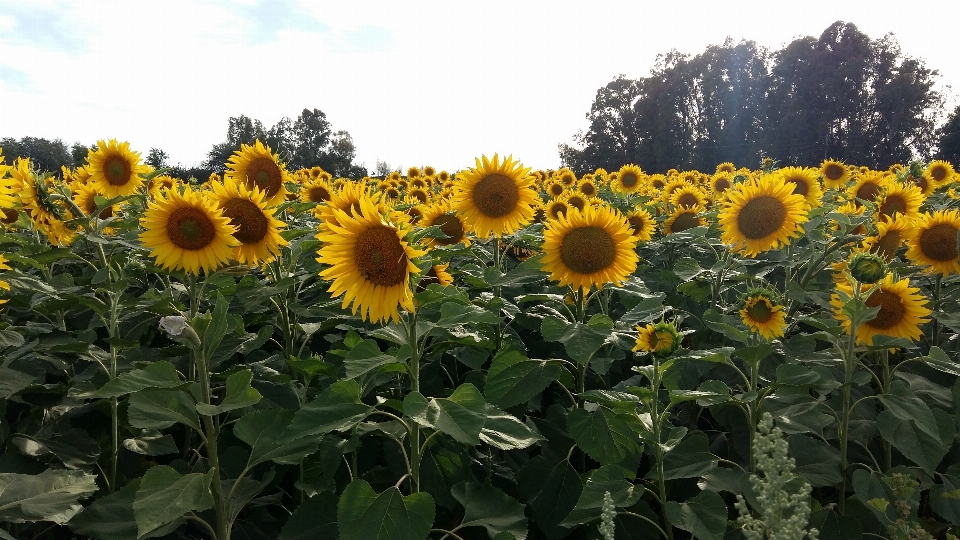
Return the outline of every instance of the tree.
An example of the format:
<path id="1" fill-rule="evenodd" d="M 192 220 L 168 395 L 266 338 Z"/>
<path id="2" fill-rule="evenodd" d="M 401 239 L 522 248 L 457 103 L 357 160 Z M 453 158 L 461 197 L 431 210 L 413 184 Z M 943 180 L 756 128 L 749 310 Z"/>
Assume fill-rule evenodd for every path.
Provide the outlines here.
<path id="1" fill-rule="evenodd" d="M 960 106 L 957 106 L 951 114 L 944 125 L 938 131 L 938 149 L 935 158 L 948 161 L 955 165 L 960 164 Z"/>
<path id="2" fill-rule="evenodd" d="M 167 160 L 169 156 L 164 150 L 156 148 L 150 148 L 147 158 L 145 159 L 145 163 L 155 169 L 159 169 L 167 167 Z"/>
<path id="3" fill-rule="evenodd" d="M 84 164 L 91 149 L 95 152 L 97 148 L 95 143 L 89 148 L 78 142 L 76 142 L 71 146 L 70 153 L 73 159 L 73 163 L 75 167 L 79 167 Z"/>
<path id="4" fill-rule="evenodd" d="M 591 123 L 587 132 L 578 134 L 575 138 L 577 143 L 583 147 L 579 149 L 565 144 L 560 145 L 559 149 L 562 165 L 571 169 L 580 174 L 594 170 L 599 167 L 618 168 L 624 163 L 636 159 L 638 141 L 635 129 L 635 115 L 633 104 L 640 92 L 637 82 L 626 78 L 622 73 L 604 87 L 598 90 L 590 111 L 586 116 Z"/>
<path id="5" fill-rule="evenodd" d="M 40 171 L 47 171 L 59 173 L 62 165 L 69 168 L 74 167 L 74 159 L 64 142 L 60 139 L 49 140 L 44 138 L 39 138 L 26 136 L 18 140 L 11 138 L 0 139 L 0 146 L 3 150 L 5 159 L 11 163 L 18 157 L 29 158 L 34 166 Z"/>

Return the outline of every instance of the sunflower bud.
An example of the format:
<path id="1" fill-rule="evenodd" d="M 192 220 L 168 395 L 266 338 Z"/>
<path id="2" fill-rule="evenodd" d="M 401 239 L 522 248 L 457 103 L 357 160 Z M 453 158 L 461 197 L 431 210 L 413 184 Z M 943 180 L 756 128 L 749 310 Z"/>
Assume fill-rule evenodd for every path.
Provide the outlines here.
<path id="1" fill-rule="evenodd" d="M 852 277 L 861 283 L 870 284 L 876 283 L 886 275 L 886 266 L 883 258 L 876 254 L 867 252 L 856 253 L 851 259 L 848 266 Z"/>
<path id="2" fill-rule="evenodd" d="M 674 322 L 668 322 L 662 321 L 655 324 L 649 324 L 645 327 L 637 327 L 638 333 L 638 337 L 633 351 L 638 351 L 649 352 L 662 357 L 667 357 L 674 353 L 680 346 L 681 337 Z"/>

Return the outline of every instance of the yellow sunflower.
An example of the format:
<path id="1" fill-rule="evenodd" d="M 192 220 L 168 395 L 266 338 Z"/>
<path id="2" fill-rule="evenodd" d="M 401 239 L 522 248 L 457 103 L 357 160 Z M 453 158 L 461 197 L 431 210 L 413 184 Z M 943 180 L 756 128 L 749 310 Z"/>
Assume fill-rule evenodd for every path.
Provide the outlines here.
<path id="1" fill-rule="evenodd" d="M 748 294 L 739 313 L 743 322 L 750 330 L 759 334 L 767 340 L 771 340 L 783 336 L 786 329 L 786 313 L 783 306 L 775 302 L 769 292 L 761 290 L 755 290 Z"/>
<path id="2" fill-rule="evenodd" d="M 453 283 L 453 276 L 447 271 L 450 263 L 445 263 L 443 264 L 433 265 L 420 280 L 417 286 L 417 293 L 424 291 L 429 285 L 436 283 L 442 287 L 445 287 Z"/>
<path id="3" fill-rule="evenodd" d="M 412 166 L 407 169 L 407 173 L 406 175 L 408 179 L 413 179 L 421 176 L 421 172 L 420 167 Z"/>
<path id="4" fill-rule="evenodd" d="M 878 198 L 893 182 L 892 177 L 883 172 L 874 172 L 861 175 L 847 188 L 846 192 L 857 205 L 861 205 L 862 201 L 871 202 L 876 202 Z"/>
<path id="5" fill-rule="evenodd" d="M 214 200 L 224 216 L 230 220 L 230 224 L 237 229 L 232 236 L 241 243 L 233 248 L 233 258 L 243 265 L 255 266 L 272 261 L 280 252 L 281 247 L 289 243 L 280 236 L 280 230 L 287 225 L 274 217 L 276 207 L 268 206 L 265 201 L 265 193 L 258 188 L 248 189 L 246 185 L 229 179 L 211 184 L 213 194 L 209 197 Z"/>
<path id="6" fill-rule="evenodd" d="M 336 210 L 336 223 L 329 223 L 316 237 L 323 243 L 318 251 L 317 262 L 330 266 L 320 272 L 320 276 L 333 281 L 328 290 L 334 297 L 343 295 L 343 309 L 350 305 L 354 316 L 359 310 L 361 319 L 381 323 L 389 320 L 400 321 L 399 306 L 411 312 L 415 310 L 409 275 L 421 272 L 413 260 L 427 253 L 412 247 L 404 240 L 408 231 L 394 211 L 388 211 L 387 216 L 382 215 L 376 202 L 364 196 L 359 202 L 359 210 L 351 212 Z"/>
<path id="7" fill-rule="evenodd" d="M 662 225 L 663 234 L 666 235 L 681 232 L 696 227 L 704 225 L 704 220 L 698 215 L 706 211 L 703 206 L 697 205 L 692 207 L 681 207 L 673 211 Z"/>
<path id="8" fill-rule="evenodd" d="M 550 198 L 556 199 L 562 196 L 566 193 L 566 187 L 559 181 L 555 179 L 548 179 L 544 184 L 543 188 L 545 192 Z"/>
<path id="9" fill-rule="evenodd" d="M 312 177 L 304 183 L 300 190 L 299 199 L 302 202 L 307 202 L 324 203 L 330 200 L 332 196 L 333 190 L 332 186 L 324 179 L 319 175 L 316 177 Z"/>
<path id="10" fill-rule="evenodd" d="M 829 189 L 843 189 L 851 177 L 850 171 L 842 162 L 830 159 L 822 162 L 820 168 L 820 174 L 823 178 L 825 186 Z"/>
<path id="11" fill-rule="evenodd" d="M 428 246 L 432 247 L 437 245 L 444 246 L 457 244 L 462 242 L 465 246 L 470 246 L 471 242 L 467 236 L 468 228 L 462 217 L 454 212 L 449 201 L 441 201 L 432 205 L 425 210 L 419 222 L 419 226 L 425 228 L 436 225 L 449 238 L 435 238 L 425 239 Z"/>
<path id="12" fill-rule="evenodd" d="M 62 206 L 62 201 L 56 201 L 52 197 L 47 183 L 34 174 L 30 161 L 26 158 L 18 158 L 11 172 L 23 210 L 27 213 L 34 229 L 44 234 L 52 245 L 59 245 L 63 246 L 71 244 L 76 236 L 75 231 L 71 230 L 66 226 L 65 221 L 72 218 Z"/>
<path id="13" fill-rule="evenodd" d="M 960 273 L 960 261 L 958 255 L 957 235 L 960 230 L 960 212 L 953 210 L 939 210 L 922 214 L 914 221 L 914 232 L 909 241 L 909 247 L 906 254 L 907 258 L 919 266 L 927 266 L 929 271 L 939 273 L 944 276 Z"/>
<path id="14" fill-rule="evenodd" d="M 276 205 L 285 201 L 286 193 L 285 183 L 289 180 L 285 166 L 280 162 L 278 156 L 271 152 L 270 148 L 257 140 L 254 145 L 241 144 L 241 149 L 233 154 L 228 161 L 225 176 L 251 189 L 255 186 L 265 192 L 266 201 L 270 205 Z"/>
<path id="15" fill-rule="evenodd" d="M 11 176 L 8 177 L 8 174 L 14 167 L 4 164 L 4 159 L 2 153 L 2 149 L 0 149 L 0 209 L 9 209 L 14 207 L 17 199 L 16 194 L 16 180 Z"/>
<path id="16" fill-rule="evenodd" d="M 531 222 L 533 217 L 533 205 L 538 198 L 534 186 L 536 177 L 528 176 L 530 169 L 524 167 L 509 156 L 501 163 L 496 153 L 491 161 L 485 156 L 476 159 L 476 167 L 458 174 L 458 192 L 453 202 L 454 209 L 463 216 L 470 227 L 478 237 L 485 239 L 492 234 L 497 237 L 512 233 Z"/>
<path id="17" fill-rule="evenodd" d="M 548 220 L 554 219 L 558 219 L 566 214 L 570 207 L 564 199 L 558 199 L 545 204 L 545 213 Z"/>
<path id="18" fill-rule="evenodd" d="M 639 166 L 632 164 L 626 164 L 621 167 L 617 173 L 617 177 L 610 186 L 616 192 L 628 194 L 637 192 L 642 187 L 644 180 L 644 174 Z"/>
<path id="19" fill-rule="evenodd" d="M 145 229 L 139 236 L 141 242 L 161 266 L 171 271 L 183 269 L 188 273 L 196 275 L 202 270 L 208 274 L 230 261 L 232 248 L 240 243 L 232 236 L 236 229 L 217 207 L 215 202 L 192 190 L 191 186 L 185 186 L 182 194 L 177 190 L 165 190 L 160 197 L 150 202 L 139 224 Z"/>
<path id="20" fill-rule="evenodd" d="M 581 211 L 571 207 L 565 215 L 547 222 L 544 231 L 542 269 L 550 273 L 550 279 L 559 282 L 560 286 L 570 285 L 586 292 L 593 286 L 601 287 L 607 283 L 619 284 L 637 269 L 638 257 L 635 250 L 638 239 L 631 234 L 631 229 L 625 218 L 613 209 L 604 206 L 599 208 L 588 205 Z"/>
<path id="21" fill-rule="evenodd" d="M 940 160 L 930 162 L 924 171 L 923 176 L 928 177 L 931 179 L 935 189 L 944 184 L 949 183 L 955 174 L 954 168 L 952 164 L 946 161 Z"/>
<path id="22" fill-rule="evenodd" d="M 584 176 L 577 184 L 575 190 L 586 197 L 594 197 L 598 196 L 598 189 L 597 185 L 593 179 L 589 179 Z"/>
<path id="23" fill-rule="evenodd" d="M 668 201 L 674 208 L 683 207 L 690 207 L 698 205 L 703 206 L 707 206 L 707 198 L 700 188 L 694 185 L 682 185 L 670 192 Z"/>
<path id="24" fill-rule="evenodd" d="M 148 184 L 147 189 L 151 199 L 155 199 L 159 197 L 162 191 L 175 188 L 177 186 L 182 183 L 179 179 L 166 175 L 161 174 L 151 179 Z"/>
<path id="25" fill-rule="evenodd" d="M 876 235 L 865 238 L 863 244 L 864 248 L 882 257 L 888 262 L 892 260 L 907 239 L 913 236 L 914 226 L 913 220 L 898 213 L 893 219 L 887 219 L 877 222 L 878 231 Z"/>
<path id="26" fill-rule="evenodd" d="M 658 356 L 668 356 L 677 350 L 680 346 L 681 337 L 674 323 L 661 321 L 655 324 L 647 324 L 645 327 L 641 326 L 637 326 L 638 336 L 633 351 L 639 351 L 652 353 Z"/>
<path id="27" fill-rule="evenodd" d="M 800 195 L 793 193 L 794 188 L 792 183 L 783 183 L 777 175 L 769 174 L 754 181 L 742 184 L 731 190 L 718 218 L 722 233 L 721 240 L 735 250 L 742 250 L 746 256 L 753 257 L 762 252 L 789 244 L 791 238 L 799 235 L 800 231 L 799 225 L 808 219 L 805 199 Z"/>
<path id="28" fill-rule="evenodd" d="M 93 184 L 104 197 L 109 198 L 134 194 L 142 188 L 145 180 L 140 176 L 149 172 L 150 167 L 140 164 L 140 154 L 130 150 L 129 143 L 125 141 L 119 143 L 114 138 L 108 141 L 98 140 L 96 152 L 92 149 L 88 152 L 86 168 L 90 175 L 88 182 Z"/>
<path id="29" fill-rule="evenodd" d="M 554 173 L 553 178 L 560 182 L 560 183 L 566 187 L 571 187 L 575 185 L 578 179 L 576 175 L 573 171 L 568 168 L 561 168 Z"/>
<path id="30" fill-rule="evenodd" d="M 818 170 L 805 167 L 786 167 L 775 172 L 783 182 L 793 184 L 793 193 L 798 194 L 804 197 L 809 208 L 815 208 L 822 205 L 822 200 L 823 192 L 818 179 Z"/>
<path id="31" fill-rule="evenodd" d="M 649 212 L 644 208 L 638 208 L 627 216 L 627 221 L 631 229 L 632 234 L 639 241 L 646 242 L 651 240 L 656 227 L 655 221 Z"/>
<path id="32" fill-rule="evenodd" d="M 105 207 L 97 214 L 98 207 L 95 198 L 98 195 L 102 196 L 97 190 L 94 185 L 85 185 L 83 186 L 78 186 L 73 195 L 73 200 L 77 207 L 84 212 L 85 216 L 93 216 L 97 213 L 96 217 L 102 220 L 108 219 L 118 213 L 120 206 L 116 204 Z"/>
<path id="33" fill-rule="evenodd" d="M 732 173 L 726 172 L 719 172 L 710 177 L 709 182 L 710 190 L 714 198 L 718 198 L 723 195 L 726 191 L 732 187 L 733 183 L 733 177 Z"/>
<path id="34" fill-rule="evenodd" d="M 872 345 L 874 336 L 881 335 L 906 338 L 916 341 L 924 334 L 919 327 L 928 322 L 931 311 L 927 306 L 927 300 L 916 287 L 910 287 L 909 277 L 895 282 L 892 274 L 887 274 L 864 302 L 867 307 L 880 307 L 879 313 L 872 319 L 861 324 L 856 331 L 856 343 Z M 831 297 L 831 304 L 834 308 L 834 315 L 840 322 L 846 332 L 850 333 L 851 321 L 842 309 L 845 302 L 838 293 Z M 837 289 L 849 298 L 853 296 L 853 289 L 849 282 L 842 282 L 837 284 Z M 872 286 L 863 284 L 862 291 L 866 292 Z"/>
<path id="35" fill-rule="evenodd" d="M 919 215 L 919 211 L 924 202 L 925 198 L 920 188 L 915 185 L 906 185 L 899 182 L 889 182 L 882 193 L 876 198 L 877 210 L 877 221 L 882 221 L 893 219 L 898 215 L 913 219 Z"/>
<path id="36" fill-rule="evenodd" d="M 735 165 L 731 162 L 724 162 L 717 165 L 715 172 L 718 173 L 726 173 L 733 174 L 736 170 Z"/>
<path id="37" fill-rule="evenodd" d="M 326 222 L 336 223 L 336 210 L 342 210 L 348 212 L 357 212 L 359 208 L 359 201 L 364 198 L 369 198 L 380 204 L 382 193 L 376 193 L 371 186 L 364 182 L 346 182 L 338 189 L 333 190 L 330 198 L 325 204 L 317 206 L 314 210 L 315 215 L 321 220 L 321 229 Z"/>

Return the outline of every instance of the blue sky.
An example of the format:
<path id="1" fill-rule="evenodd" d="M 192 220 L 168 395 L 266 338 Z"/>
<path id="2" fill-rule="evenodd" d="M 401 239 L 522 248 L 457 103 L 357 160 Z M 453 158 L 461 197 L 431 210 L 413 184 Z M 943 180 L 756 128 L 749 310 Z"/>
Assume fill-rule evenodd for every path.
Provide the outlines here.
<path id="1" fill-rule="evenodd" d="M 104 137 L 127 140 L 144 155 L 152 146 L 166 150 L 172 161 L 188 165 L 201 161 L 212 145 L 225 140 L 228 117 L 244 114 L 271 126 L 284 116 L 295 118 L 303 108 L 323 109 L 334 128 L 352 133 L 360 161 L 372 169 L 378 159 L 395 166 L 430 165 L 452 171 L 470 166 L 479 154 L 511 154 L 534 169 L 558 167 L 557 146 L 588 126 L 585 118 L 597 90 L 620 73 L 637 78 L 648 74 L 658 55 L 674 48 L 694 55 L 728 37 L 750 39 L 775 50 L 800 35 L 818 35 L 835 20 L 850 21 L 874 39 L 894 31 L 904 53 L 922 59 L 941 74 L 940 90 L 960 94 L 960 61 L 953 31 L 960 19 L 946 2 L 833 1 L 829 2 L 672 2 L 392 1 L 312 2 L 303 0 L 239 1 L 176 0 L 96 1 L 0 0 L 0 137 L 36 136 L 89 144 Z"/>

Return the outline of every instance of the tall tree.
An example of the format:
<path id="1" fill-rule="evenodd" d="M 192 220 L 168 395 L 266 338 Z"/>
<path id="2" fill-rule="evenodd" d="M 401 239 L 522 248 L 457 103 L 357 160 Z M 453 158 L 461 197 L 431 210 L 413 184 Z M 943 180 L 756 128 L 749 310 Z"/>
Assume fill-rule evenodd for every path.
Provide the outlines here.
<path id="1" fill-rule="evenodd" d="M 960 164 L 960 106 L 956 107 L 945 123 L 938 132 L 938 148 L 935 158 L 949 161 L 955 165 Z"/>
<path id="2" fill-rule="evenodd" d="M 635 129 L 635 114 L 633 105 L 640 93 L 638 83 L 621 74 L 598 91 L 590 111 L 586 116 L 590 123 L 589 131 L 576 135 L 575 140 L 582 149 L 561 143 L 559 150 L 563 166 L 571 168 L 581 174 L 600 167 L 611 168 L 619 168 L 623 163 L 636 159 L 637 147 L 637 135 Z"/>
<path id="3" fill-rule="evenodd" d="M 18 140 L 9 137 L 0 139 L 0 146 L 3 150 L 4 157 L 9 164 L 18 157 L 29 158 L 34 166 L 40 171 L 49 171 L 59 174 L 61 166 L 74 167 L 74 159 L 65 143 L 60 139 L 49 140 L 44 138 L 26 136 Z"/>

